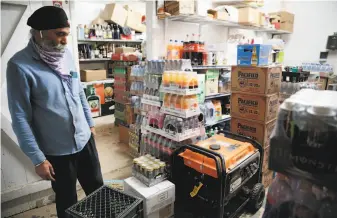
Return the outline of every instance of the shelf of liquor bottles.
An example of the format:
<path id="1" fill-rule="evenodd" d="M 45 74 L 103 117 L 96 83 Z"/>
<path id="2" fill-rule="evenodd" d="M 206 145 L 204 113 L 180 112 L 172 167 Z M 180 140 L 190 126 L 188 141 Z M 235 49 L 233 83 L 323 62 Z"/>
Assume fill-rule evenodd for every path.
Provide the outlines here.
<path id="1" fill-rule="evenodd" d="M 140 40 L 128 40 L 124 39 L 126 40 L 120 39 L 105 39 L 94 38 L 90 39 L 80 39 L 79 38 L 78 43 L 82 43 L 99 42 L 103 42 L 120 43 L 141 43 L 144 41 Z"/>

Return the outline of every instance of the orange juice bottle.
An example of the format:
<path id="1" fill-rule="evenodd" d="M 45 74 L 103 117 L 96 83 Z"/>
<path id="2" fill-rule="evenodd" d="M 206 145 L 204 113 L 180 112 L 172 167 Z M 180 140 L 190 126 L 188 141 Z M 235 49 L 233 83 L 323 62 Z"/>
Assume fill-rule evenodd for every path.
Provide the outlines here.
<path id="1" fill-rule="evenodd" d="M 182 108 L 182 104 L 183 96 L 179 95 L 176 100 L 175 107 L 176 110 L 180 111 Z"/>
<path id="2" fill-rule="evenodd" d="M 166 108 L 170 108 L 170 104 L 171 94 L 167 93 L 164 95 L 164 100 L 163 98 L 164 103 L 164 107 Z"/>
<path id="3" fill-rule="evenodd" d="M 167 47 L 167 58 L 168 60 L 172 60 L 173 58 L 174 46 L 172 38 L 169 42 L 168 46 Z"/>
<path id="4" fill-rule="evenodd" d="M 183 96 L 182 99 L 182 104 L 181 102 L 182 107 L 181 105 L 182 110 L 188 110 L 189 107 L 188 102 L 189 104 L 188 100 L 188 96 Z"/>
<path id="5" fill-rule="evenodd" d="M 172 71 L 170 74 L 170 86 L 172 87 L 176 87 L 177 81 L 177 72 Z"/>
<path id="6" fill-rule="evenodd" d="M 180 90 L 182 88 L 183 84 L 183 72 L 179 71 L 178 73 L 177 71 L 177 86 Z"/>
<path id="7" fill-rule="evenodd" d="M 182 85 L 183 90 L 184 89 L 188 89 L 189 84 L 188 73 L 187 72 L 183 72 L 182 75 L 182 83 L 181 81 Z"/>
<path id="8" fill-rule="evenodd" d="M 196 110 L 197 110 L 199 105 L 198 104 L 198 100 L 197 95 L 193 95 L 192 97 L 193 101 L 193 109 Z"/>
<path id="9" fill-rule="evenodd" d="M 192 80 L 193 88 L 196 89 L 198 88 L 198 79 L 197 74 L 196 74 L 192 76 Z"/>
<path id="10" fill-rule="evenodd" d="M 171 109 L 175 109 L 175 105 L 177 97 L 177 95 L 173 94 L 172 96 L 171 94 L 170 103 L 170 107 Z"/>
<path id="11" fill-rule="evenodd" d="M 188 87 L 189 89 L 193 89 L 194 87 L 194 78 L 193 77 L 194 75 L 190 73 L 188 75 L 188 79 L 189 83 L 188 81 Z"/>
<path id="12" fill-rule="evenodd" d="M 169 72 L 165 71 L 163 74 L 163 86 L 165 87 L 169 87 L 170 83 L 170 76 Z"/>

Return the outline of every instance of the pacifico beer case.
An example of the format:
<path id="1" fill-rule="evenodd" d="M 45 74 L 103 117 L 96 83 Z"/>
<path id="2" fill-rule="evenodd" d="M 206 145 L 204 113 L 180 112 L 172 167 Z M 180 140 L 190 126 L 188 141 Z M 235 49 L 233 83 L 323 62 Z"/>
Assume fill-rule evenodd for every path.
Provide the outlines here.
<path id="1" fill-rule="evenodd" d="M 231 73 L 231 88 L 233 92 L 247 92 L 253 94 L 263 94 L 265 95 L 277 93 L 279 92 L 281 86 L 282 68 L 281 66 L 271 67 L 253 67 L 233 66 Z"/>
<path id="2" fill-rule="evenodd" d="M 279 93 L 265 96 L 245 94 L 239 93 L 232 93 L 231 98 L 231 115 L 237 117 L 247 119 L 255 120 L 264 122 L 268 122 L 276 118 L 279 105 Z"/>

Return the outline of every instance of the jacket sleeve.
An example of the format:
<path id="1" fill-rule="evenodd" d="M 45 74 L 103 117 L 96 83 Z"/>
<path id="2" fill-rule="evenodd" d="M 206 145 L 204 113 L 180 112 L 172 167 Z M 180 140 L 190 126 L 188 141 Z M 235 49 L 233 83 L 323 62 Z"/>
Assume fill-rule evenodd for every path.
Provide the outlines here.
<path id="1" fill-rule="evenodd" d="M 88 102 L 86 98 L 86 95 L 85 95 L 83 87 L 80 81 L 80 79 L 78 80 L 80 84 L 79 83 L 80 91 L 80 97 L 82 105 L 86 119 L 88 123 L 89 127 L 94 127 L 94 121 L 92 117 L 90 108 Z"/>
<path id="2" fill-rule="evenodd" d="M 40 150 L 35 137 L 32 130 L 31 126 L 32 118 L 32 109 L 31 105 L 30 100 L 31 91 L 29 82 L 25 73 L 21 70 L 19 66 L 9 61 L 7 68 L 7 90 L 9 110 L 11 115 L 13 129 L 17 137 L 20 147 L 25 154 L 30 158 L 34 165 L 36 165 L 44 161 L 46 158 L 42 151 Z"/>

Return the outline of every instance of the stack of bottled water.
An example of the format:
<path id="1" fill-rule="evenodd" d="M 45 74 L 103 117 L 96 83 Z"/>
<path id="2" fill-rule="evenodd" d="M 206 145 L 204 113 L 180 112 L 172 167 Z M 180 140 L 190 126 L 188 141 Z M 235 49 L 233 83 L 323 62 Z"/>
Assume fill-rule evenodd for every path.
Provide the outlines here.
<path id="1" fill-rule="evenodd" d="M 310 63 L 303 63 L 302 66 L 303 71 L 320 72 L 324 72 L 329 73 L 333 72 L 333 66 L 329 64 Z"/>
<path id="2" fill-rule="evenodd" d="M 300 90 L 303 89 L 311 89 L 318 90 L 320 89 L 318 84 L 313 82 L 301 82 L 297 83 L 293 82 L 287 82 L 283 81 L 282 83 L 281 81 L 281 87 L 280 91 L 281 93 L 290 95 L 294 94 Z"/>
<path id="3" fill-rule="evenodd" d="M 142 77 L 145 75 L 145 66 L 139 65 L 135 65 L 131 67 L 131 74 L 130 74 L 131 76 Z"/>

